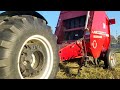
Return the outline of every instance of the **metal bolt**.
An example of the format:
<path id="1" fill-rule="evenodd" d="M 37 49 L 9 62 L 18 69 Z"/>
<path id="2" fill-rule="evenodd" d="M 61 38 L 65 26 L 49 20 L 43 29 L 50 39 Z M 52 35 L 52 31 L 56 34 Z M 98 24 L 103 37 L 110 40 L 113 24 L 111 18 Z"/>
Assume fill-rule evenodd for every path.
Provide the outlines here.
<path id="1" fill-rule="evenodd" d="M 22 62 L 24 63 L 22 64 L 27 65 L 27 62 L 25 61 Z"/>

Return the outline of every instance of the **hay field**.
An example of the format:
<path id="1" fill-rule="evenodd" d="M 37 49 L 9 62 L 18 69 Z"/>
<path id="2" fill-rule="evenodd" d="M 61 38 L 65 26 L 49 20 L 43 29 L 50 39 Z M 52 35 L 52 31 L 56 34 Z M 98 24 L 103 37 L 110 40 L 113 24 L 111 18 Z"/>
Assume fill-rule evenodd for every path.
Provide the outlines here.
<path id="1" fill-rule="evenodd" d="M 93 65 L 90 65 L 90 67 L 84 67 L 83 65 L 80 76 L 77 75 L 77 68 L 70 69 L 70 74 L 71 72 L 72 76 L 67 76 L 65 72 L 63 70 L 59 70 L 59 72 L 57 74 L 56 78 L 59 79 L 120 79 L 120 53 L 118 53 L 116 54 L 118 63 L 115 69 L 114 70 L 104 69 L 103 70 L 102 64 L 103 64 L 101 61 L 101 67 L 97 67 Z M 70 67 L 73 66 L 78 67 L 76 63 L 68 63 L 68 67 L 69 65 Z"/>

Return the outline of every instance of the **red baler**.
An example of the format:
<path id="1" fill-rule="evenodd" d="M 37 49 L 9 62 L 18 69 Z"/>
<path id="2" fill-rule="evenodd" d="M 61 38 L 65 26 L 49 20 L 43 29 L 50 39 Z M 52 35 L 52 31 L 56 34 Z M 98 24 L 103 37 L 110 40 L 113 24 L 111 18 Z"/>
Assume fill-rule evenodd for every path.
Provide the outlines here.
<path id="1" fill-rule="evenodd" d="M 60 61 L 62 62 L 72 60 L 79 59 L 81 63 L 80 65 L 87 61 L 88 57 L 88 56 L 92 56 L 94 58 L 95 64 L 98 64 L 98 59 L 100 59 L 104 61 L 104 64 L 105 68 L 113 68 L 116 64 L 115 53 L 111 50 L 110 45 L 110 26 L 111 24 L 115 24 L 115 19 L 109 19 L 105 12 L 106 11 L 61 11 L 60 14 L 56 29 L 55 34 L 57 37 L 57 43 L 59 46 L 59 51 Z"/>

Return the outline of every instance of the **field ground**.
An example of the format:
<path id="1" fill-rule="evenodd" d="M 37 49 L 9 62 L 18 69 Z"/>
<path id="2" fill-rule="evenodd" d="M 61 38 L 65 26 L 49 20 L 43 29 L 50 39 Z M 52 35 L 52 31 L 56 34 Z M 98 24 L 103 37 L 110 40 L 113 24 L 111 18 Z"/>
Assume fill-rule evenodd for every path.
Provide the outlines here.
<path id="1" fill-rule="evenodd" d="M 118 53 L 116 54 L 118 63 L 115 69 L 114 70 L 104 69 L 103 70 L 102 64 L 103 64 L 101 61 L 101 67 L 95 67 L 94 65 L 90 65 L 90 67 L 84 67 L 83 65 L 80 76 L 77 75 L 77 69 L 79 68 L 76 68 L 70 69 L 70 74 L 71 72 L 72 76 L 67 76 L 65 72 L 63 70 L 59 70 L 59 72 L 57 74 L 56 78 L 59 79 L 120 79 L 120 53 Z M 67 65 L 70 67 L 77 67 L 79 66 L 75 63 L 68 63 Z"/>

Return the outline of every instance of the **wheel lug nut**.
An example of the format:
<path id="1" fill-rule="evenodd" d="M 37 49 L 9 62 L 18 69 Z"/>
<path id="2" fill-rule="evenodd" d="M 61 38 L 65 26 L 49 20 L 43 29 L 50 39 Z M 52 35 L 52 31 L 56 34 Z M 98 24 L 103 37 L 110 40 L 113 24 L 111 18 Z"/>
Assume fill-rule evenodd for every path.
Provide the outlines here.
<path id="1" fill-rule="evenodd" d="M 22 64 L 27 65 L 27 62 L 25 61 L 22 62 L 24 63 Z"/>

